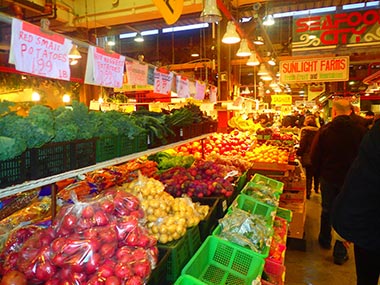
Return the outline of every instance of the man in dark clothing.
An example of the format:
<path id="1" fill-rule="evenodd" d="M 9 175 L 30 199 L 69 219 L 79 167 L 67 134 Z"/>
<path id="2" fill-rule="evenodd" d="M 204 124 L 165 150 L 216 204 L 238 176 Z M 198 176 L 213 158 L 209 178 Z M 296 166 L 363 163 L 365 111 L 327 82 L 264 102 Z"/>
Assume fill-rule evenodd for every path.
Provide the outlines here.
<path id="1" fill-rule="evenodd" d="M 320 186 L 322 198 L 322 209 L 320 225 L 319 242 L 322 247 L 327 249 L 331 248 L 331 212 L 334 201 L 342 186 L 347 172 L 357 154 L 360 143 L 367 129 L 350 118 L 351 108 L 349 101 L 344 99 L 334 100 L 332 107 L 332 121 L 320 128 L 313 142 L 311 150 L 311 159 L 314 170 L 320 178 Z M 337 240 L 334 246 L 334 262 L 338 264 L 343 264 L 347 259 L 347 253 L 346 249 L 341 241 Z"/>
<path id="2" fill-rule="evenodd" d="M 359 150 L 359 154 L 352 164 L 341 190 L 334 203 L 333 218 L 333 225 L 335 230 L 344 238 L 349 241 L 354 243 L 354 250 L 357 281 L 357 285 L 377 285 L 379 280 L 380 274 L 380 209 L 379 205 L 380 193 L 380 120 L 377 120 L 363 139 Z"/>

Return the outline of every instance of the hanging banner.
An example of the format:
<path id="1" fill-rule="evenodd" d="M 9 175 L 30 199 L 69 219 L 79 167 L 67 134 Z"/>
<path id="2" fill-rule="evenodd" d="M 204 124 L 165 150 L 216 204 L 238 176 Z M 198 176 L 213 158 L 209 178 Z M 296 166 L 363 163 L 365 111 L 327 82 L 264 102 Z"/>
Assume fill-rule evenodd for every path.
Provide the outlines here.
<path id="1" fill-rule="evenodd" d="M 188 98 L 190 97 L 189 82 L 188 78 L 178 75 L 176 76 L 177 84 L 177 93 L 178 97 L 183 98 Z"/>
<path id="2" fill-rule="evenodd" d="M 148 65 L 146 64 L 141 64 L 140 62 L 132 60 L 128 60 L 125 62 L 126 70 L 126 75 L 127 79 L 125 83 L 129 85 L 146 85 L 148 81 Z"/>
<path id="3" fill-rule="evenodd" d="M 179 18 L 182 13 L 183 7 L 183 0 L 153 0 L 153 1 L 155 5 L 158 9 L 163 17 L 165 21 L 168 25 L 174 24 Z"/>
<path id="4" fill-rule="evenodd" d="M 217 87 L 215 86 L 210 86 L 210 102 L 215 103 L 213 102 L 217 102 Z"/>
<path id="5" fill-rule="evenodd" d="M 156 69 L 154 73 L 154 93 L 163 94 L 168 94 L 171 90 L 172 81 L 173 77 L 173 73 L 169 72 L 161 72 Z"/>
<path id="6" fill-rule="evenodd" d="M 98 85 L 106 87 L 117 88 L 121 87 L 123 83 L 123 77 L 125 60 L 125 56 L 120 55 L 116 53 L 109 53 L 99 47 L 89 46 L 87 60 L 85 79 L 86 84 Z"/>
<path id="7" fill-rule="evenodd" d="M 148 69 L 148 75 L 147 84 L 153 86 L 154 86 L 155 74 L 154 76 L 155 72 L 155 67 L 151 66 L 149 66 Z"/>
<path id="8" fill-rule="evenodd" d="M 205 96 L 206 84 L 202 83 L 198 81 L 196 81 L 196 93 L 194 98 L 199 100 L 203 100 Z"/>
<path id="9" fill-rule="evenodd" d="M 293 83 L 308 82 L 312 83 L 319 82 L 347 81 L 349 78 L 349 56 L 342 56 L 338 57 L 331 57 L 307 59 L 290 60 L 280 61 L 280 82 L 285 83 Z"/>
<path id="10" fill-rule="evenodd" d="M 60 35 L 52 33 L 48 31 L 44 32 L 41 28 L 32 24 L 13 18 L 12 21 L 12 33 L 9 59 L 9 63 L 15 64 L 16 70 L 29 73 L 40 76 L 63 80 L 70 80 L 70 68 L 68 55 L 72 46 L 72 41 L 67 39 Z"/>

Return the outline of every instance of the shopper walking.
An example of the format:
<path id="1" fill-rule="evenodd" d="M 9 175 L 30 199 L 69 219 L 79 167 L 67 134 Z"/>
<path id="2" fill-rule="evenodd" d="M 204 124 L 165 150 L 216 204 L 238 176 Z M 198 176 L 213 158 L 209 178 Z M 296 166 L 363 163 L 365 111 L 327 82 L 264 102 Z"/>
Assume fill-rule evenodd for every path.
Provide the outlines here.
<path id="1" fill-rule="evenodd" d="M 301 165 L 305 168 L 306 176 L 306 195 L 307 199 L 310 199 L 312 187 L 314 181 L 314 192 L 317 193 L 319 192 L 319 179 L 318 175 L 315 175 L 315 172 L 312 166 L 311 158 L 310 153 L 313 140 L 318 131 L 318 128 L 316 124 L 316 119 L 314 115 L 308 115 L 305 119 L 304 124 L 305 126 L 301 129 L 300 136 L 300 142 L 299 147 L 297 151 L 297 155 L 301 157 Z"/>
<path id="2" fill-rule="evenodd" d="M 343 238 L 354 243 L 354 250 L 357 280 L 357 285 L 378 285 L 380 274 L 380 209 L 379 205 L 380 197 L 380 120 L 377 120 L 374 125 L 364 137 L 360 147 L 358 156 L 353 163 L 347 175 L 341 191 L 337 197 L 334 205 L 333 216 L 333 225 L 335 229 Z"/>
<path id="3" fill-rule="evenodd" d="M 320 128 L 313 142 L 311 150 L 311 160 L 316 173 L 320 178 L 320 185 L 322 201 L 322 208 L 318 241 L 322 247 L 327 249 L 331 248 L 331 242 L 332 238 L 331 229 L 331 213 L 334 201 L 342 186 L 347 172 L 357 154 L 360 143 L 367 129 L 362 125 L 355 122 L 350 116 L 351 110 L 351 106 L 349 101 L 344 99 L 333 100 L 332 111 L 332 121 Z M 337 264 L 343 264 L 348 258 L 346 249 L 342 241 L 336 240 L 334 247 L 334 262 Z"/>

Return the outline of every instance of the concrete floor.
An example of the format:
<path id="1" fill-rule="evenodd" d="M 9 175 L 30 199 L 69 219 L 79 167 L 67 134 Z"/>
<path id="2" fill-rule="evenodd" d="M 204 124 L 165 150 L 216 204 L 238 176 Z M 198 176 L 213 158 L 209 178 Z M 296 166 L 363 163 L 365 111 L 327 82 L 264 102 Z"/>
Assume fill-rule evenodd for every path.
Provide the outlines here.
<path id="1" fill-rule="evenodd" d="M 320 247 L 317 240 L 319 231 L 320 217 L 321 208 L 320 203 L 321 195 L 313 193 L 310 200 L 307 200 L 306 209 L 307 213 L 305 225 L 305 229 L 306 251 L 299 250 L 288 248 L 285 257 L 285 264 L 286 268 L 285 285 L 356 285 L 356 277 L 353 250 L 353 245 L 349 251 L 349 259 L 344 265 L 336 265 L 333 263 L 332 250 L 325 250 Z"/>

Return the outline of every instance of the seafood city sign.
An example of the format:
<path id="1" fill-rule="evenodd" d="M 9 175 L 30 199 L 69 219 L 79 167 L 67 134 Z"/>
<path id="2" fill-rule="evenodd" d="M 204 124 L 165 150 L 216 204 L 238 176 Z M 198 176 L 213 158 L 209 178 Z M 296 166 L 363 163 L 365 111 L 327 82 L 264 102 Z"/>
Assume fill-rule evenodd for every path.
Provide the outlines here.
<path id="1" fill-rule="evenodd" d="M 293 33 L 292 52 L 312 51 L 313 50 L 318 51 L 332 49 L 342 46 L 351 47 L 363 47 L 375 45 L 380 45 L 380 9 L 368 10 L 355 11 L 344 13 L 316 15 L 305 17 L 295 18 L 293 22 Z"/>

